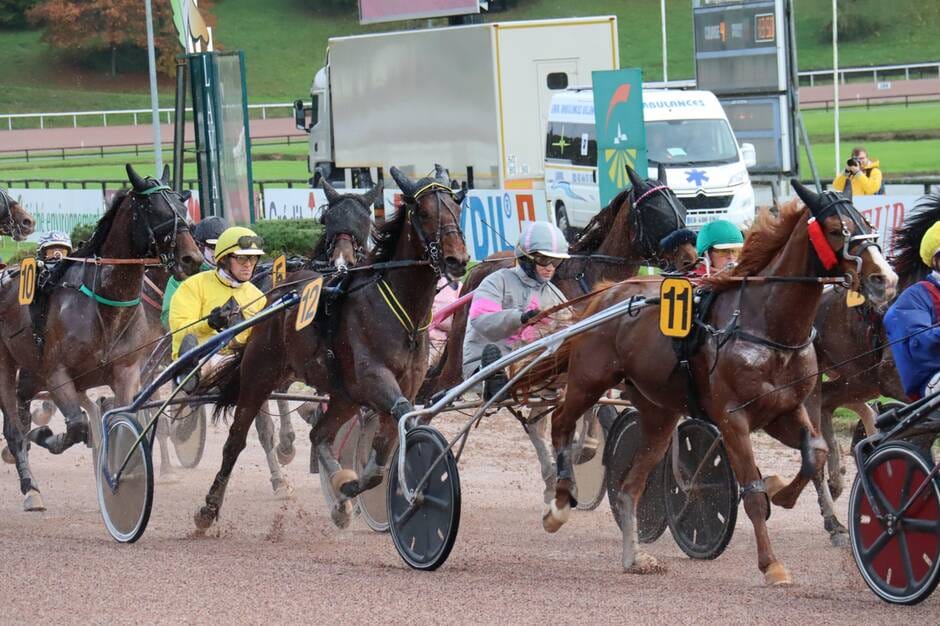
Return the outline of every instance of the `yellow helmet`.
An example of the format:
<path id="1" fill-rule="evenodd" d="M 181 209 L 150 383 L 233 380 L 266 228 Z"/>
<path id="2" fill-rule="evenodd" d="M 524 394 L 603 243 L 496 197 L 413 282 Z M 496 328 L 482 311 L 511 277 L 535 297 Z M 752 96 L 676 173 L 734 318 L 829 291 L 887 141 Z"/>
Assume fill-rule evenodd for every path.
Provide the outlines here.
<path id="1" fill-rule="evenodd" d="M 940 252 L 940 220 L 929 228 L 925 233 L 921 241 L 920 248 L 920 256 L 925 265 L 932 267 L 933 263 L 933 259 L 936 254 Z"/>
<path id="2" fill-rule="evenodd" d="M 221 261 L 225 256 L 232 254 L 241 255 L 255 255 L 260 256 L 264 254 L 262 238 L 249 228 L 238 226 L 230 227 L 223 231 L 216 242 L 215 251 L 215 257 L 217 261 Z"/>

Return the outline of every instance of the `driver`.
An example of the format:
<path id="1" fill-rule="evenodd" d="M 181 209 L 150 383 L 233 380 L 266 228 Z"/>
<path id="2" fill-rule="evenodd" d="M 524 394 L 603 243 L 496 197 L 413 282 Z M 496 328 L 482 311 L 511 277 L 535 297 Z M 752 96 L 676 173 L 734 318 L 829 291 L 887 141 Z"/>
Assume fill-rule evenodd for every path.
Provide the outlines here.
<path id="1" fill-rule="evenodd" d="M 884 324 L 898 372 L 906 392 L 913 400 L 940 390 L 940 327 L 934 327 L 940 320 L 940 220 L 925 232 L 920 244 L 920 257 L 924 264 L 932 270 L 925 279 L 912 285 L 903 291 L 885 315 Z"/>
<path id="2" fill-rule="evenodd" d="M 203 257 L 203 263 L 199 271 L 212 270 L 216 268 L 215 247 L 219 237 L 228 227 L 228 222 L 223 217 L 215 216 L 209 216 L 202 220 L 195 226 L 192 235 Z M 165 327 L 169 327 L 170 306 L 174 294 L 181 282 L 171 275 L 165 287 L 162 306 L 161 321 Z"/>
<path id="3" fill-rule="evenodd" d="M 180 284 L 171 301 L 169 315 L 169 327 L 173 334 L 172 357 L 176 360 L 181 352 L 185 352 L 202 343 L 227 327 L 230 321 L 226 309 L 237 305 L 242 316 L 247 319 L 258 313 L 266 304 L 264 295 L 250 280 L 259 259 L 264 253 L 262 239 L 247 227 L 229 227 L 219 236 L 215 246 L 216 268 L 212 271 L 205 271 L 190 277 Z M 249 328 L 234 339 L 243 344 L 251 333 Z"/>
<path id="4" fill-rule="evenodd" d="M 726 220 L 715 220 L 705 225 L 698 234 L 696 241 L 696 249 L 698 254 L 703 260 L 702 264 L 695 269 L 696 274 L 707 276 L 732 268 L 737 264 L 737 260 L 744 243 L 744 238 L 740 230 L 732 223 Z"/>
<path id="5" fill-rule="evenodd" d="M 500 269 L 486 277 L 474 291 L 463 347 L 463 371 L 465 379 L 481 368 L 491 364 L 512 350 L 512 345 L 519 341 L 533 341 L 537 336 L 536 328 L 525 325 L 543 310 L 564 302 L 564 296 L 551 282 L 558 265 L 567 257 L 567 242 L 562 232 L 550 222 L 528 222 L 524 227 L 515 250 L 517 263 L 514 267 Z M 484 397 L 488 399 L 508 381 L 505 372 L 498 372 L 484 384 Z"/>

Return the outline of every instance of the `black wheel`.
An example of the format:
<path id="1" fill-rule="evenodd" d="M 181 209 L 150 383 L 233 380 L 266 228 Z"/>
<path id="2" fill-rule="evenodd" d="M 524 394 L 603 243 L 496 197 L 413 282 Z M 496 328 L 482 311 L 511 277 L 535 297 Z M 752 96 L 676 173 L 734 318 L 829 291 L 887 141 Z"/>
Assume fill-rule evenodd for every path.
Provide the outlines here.
<path id="1" fill-rule="evenodd" d="M 130 414 L 117 414 L 111 418 L 106 426 L 107 444 L 99 451 L 96 478 L 99 507 L 106 527 L 114 539 L 122 543 L 133 543 L 142 536 L 149 520 L 153 499 L 153 470 L 150 445 L 146 437 L 141 437 L 141 428 Z M 116 485 L 112 488 L 106 477 L 106 471 Z"/>
<path id="2" fill-rule="evenodd" d="M 880 515 L 876 513 L 858 475 L 854 481 L 849 500 L 849 529 L 853 556 L 863 578 L 871 590 L 886 602 L 911 605 L 921 602 L 931 594 L 940 580 L 940 478 L 935 477 L 923 486 L 934 465 L 918 447 L 910 443 L 898 441 L 889 443 L 877 449 L 866 462 L 863 471 L 872 489 L 871 498 L 877 503 Z M 908 500 L 922 487 L 918 497 L 908 504 Z"/>
<path id="3" fill-rule="evenodd" d="M 430 426 L 419 426 L 408 432 L 406 437 L 405 476 L 408 486 L 413 489 L 427 476 L 414 504 L 410 507 L 405 499 L 398 481 L 398 456 L 393 457 L 388 474 L 388 516 L 392 538 L 396 549 L 406 564 L 415 569 L 431 571 L 436 569 L 445 562 L 454 544 L 459 528 L 461 496 L 457 463 L 452 453 L 447 449 L 439 463 L 433 464 L 447 447 L 446 439 Z"/>
<path id="4" fill-rule="evenodd" d="M 739 489 L 718 431 L 714 426 L 699 420 L 689 419 L 680 423 L 676 434 L 677 442 L 673 442 L 667 455 L 664 473 L 666 518 L 674 540 L 689 557 L 696 559 L 715 559 L 724 551 L 733 535 L 739 500 Z M 678 456 L 674 463 L 673 455 L 677 450 Z"/>
<path id="5" fill-rule="evenodd" d="M 604 455 L 606 470 L 606 484 L 608 500 L 617 525 L 622 528 L 622 521 L 619 506 L 620 485 L 632 466 L 633 459 L 642 441 L 638 410 L 629 407 L 623 411 L 611 427 L 606 443 Z M 663 474 L 663 462 L 661 461 L 648 476 L 644 493 L 640 500 L 637 512 L 637 522 L 638 538 L 641 543 L 653 543 L 664 533 L 667 526 L 665 509 L 662 496 Z"/>
<path id="6" fill-rule="evenodd" d="M 204 453 L 207 435 L 206 406 L 201 404 L 197 406 L 180 405 L 176 407 L 174 418 L 170 431 L 170 435 L 178 459 L 182 467 L 190 469 L 198 466 Z"/>
<path id="7" fill-rule="evenodd" d="M 575 435 L 575 442 L 578 451 L 573 455 L 575 459 L 573 470 L 575 482 L 578 492 L 578 500 L 577 509 L 587 511 L 596 509 L 604 499 L 606 492 L 606 471 L 603 454 L 605 439 L 603 429 L 598 420 L 598 410 L 608 407 L 597 406 L 584 414 L 578 423 Z"/>
<path id="8" fill-rule="evenodd" d="M 388 472 L 380 484 L 375 487 L 363 492 L 357 496 L 357 503 L 360 515 L 365 523 L 374 531 L 383 533 L 389 531 L 387 494 L 388 490 Z M 379 416 L 373 412 L 361 429 L 357 427 L 358 435 L 354 468 L 357 473 L 361 475 L 371 453 L 373 440 L 379 424 Z M 390 454 L 390 459 L 397 457 L 397 444 Z"/>

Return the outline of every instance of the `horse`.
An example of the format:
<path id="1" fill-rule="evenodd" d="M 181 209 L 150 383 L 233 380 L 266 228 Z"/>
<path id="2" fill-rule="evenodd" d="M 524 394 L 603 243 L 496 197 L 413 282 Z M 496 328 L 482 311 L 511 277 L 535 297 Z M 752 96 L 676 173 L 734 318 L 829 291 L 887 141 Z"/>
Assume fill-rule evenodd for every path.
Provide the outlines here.
<path id="1" fill-rule="evenodd" d="M 110 385 L 121 404 L 128 404 L 139 387 L 140 362 L 147 355 L 139 349 L 147 332 L 138 305 L 145 264 L 163 264 L 181 278 L 197 270 L 202 258 L 191 236 L 181 197 L 167 187 L 168 167 L 160 180 L 140 177 L 128 163 L 126 169 L 132 189 L 118 193 L 97 226 L 90 241 L 61 263 L 49 283 L 55 286 L 49 294 L 46 321 L 40 342 L 34 336 L 30 308 L 18 305 L 16 282 L 7 279 L 0 286 L 0 310 L 6 311 L 0 322 L 0 406 L 4 414 L 4 435 L 14 456 L 26 510 L 42 510 L 44 506 L 37 484 L 29 467 L 25 431 L 29 426 L 29 401 L 45 388 L 66 418 L 67 431 L 55 435 L 47 425 L 29 432 L 29 440 L 58 455 L 76 443 L 87 442 L 89 422 L 80 409 L 85 390 L 95 386 Z"/>
<path id="2" fill-rule="evenodd" d="M 296 309 L 260 322 L 244 347 L 201 384 L 206 388 L 217 388 L 221 391 L 215 415 L 234 405 L 234 418 L 223 451 L 222 465 L 194 520 L 198 529 L 207 529 L 217 520 L 234 464 L 245 445 L 247 430 L 270 393 L 291 380 L 299 380 L 331 396 L 327 409 L 311 429 L 310 438 L 322 471 L 328 472 L 331 487 L 337 494 L 332 516 L 338 526 L 348 525 L 351 508 L 350 498 L 380 483 L 397 436 L 396 421 L 408 412 L 426 371 L 429 347 L 426 327 L 439 277 L 445 276 L 452 280 L 461 277 L 469 260 L 460 226 L 460 215 L 464 192 L 453 193 L 444 177 L 427 177 L 415 182 L 393 166 L 389 172 L 398 184 L 404 198 L 393 219 L 387 221 L 375 232 L 375 245 L 363 270 L 349 273 L 340 288 L 337 301 L 322 303 L 315 323 L 299 331 L 295 330 Z M 338 429 L 362 408 L 368 407 L 380 414 L 380 429 L 362 476 L 340 466 L 330 449 Z M 288 284 L 316 279 L 317 272 L 305 271 L 288 276 Z M 272 298 L 293 286 L 287 284 L 272 293 Z M 251 386 L 239 382 L 251 379 Z"/>
<path id="3" fill-rule="evenodd" d="M 0 235 L 10 236 L 17 242 L 24 240 L 34 232 L 36 222 L 34 218 L 16 201 L 11 197 L 5 189 L 0 188 Z"/>
<path id="4" fill-rule="evenodd" d="M 543 516 L 543 528 L 554 533 L 567 521 L 573 501 L 572 437 L 577 419 L 608 389 L 624 382 L 626 398 L 638 409 L 642 442 L 622 483 L 618 501 L 622 512 L 623 570 L 632 574 L 660 573 L 666 570 L 652 555 L 638 550 L 636 508 L 650 472 L 664 455 L 681 415 L 702 412 L 718 427 L 755 533 L 758 551 L 758 567 L 768 585 L 785 585 L 793 582 L 785 566 L 774 556 L 766 525 L 771 503 L 791 509 L 801 491 L 825 461 L 828 449 L 804 403 L 815 385 L 816 357 L 813 345 L 813 322 L 822 292 L 821 277 L 845 274 L 851 285 L 874 303 L 886 303 L 894 296 L 897 278 L 874 242 L 868 226 L 851 202 L 835 192 L 815 193 L 793 179 L 792 184 L 803 205 L 794 200 L 781 207 L 779 218 L 762 211 L 749 233 L 736 268 L 702 280 L 706 290 L 698 295 L 711 303 L 698 312 L 699 344 L 688 359 L 688 369 L 680 365 L 672 340 L 659 331 L 660 308 L 654 300 L 634 317 L 625 316 L 583 334 L 562 346 L 554 360 L 547 359 L 533 368 L 519 384 L 524 388 L 564 370 L 568 374 L 565 398 L 552 415 L 552 436 L 559 463 L 556 494 Z M 786 445 L 800 450 L 803 461 L 800 473 L 787 485 L 777 476 L 762 478 L 755 462 L 749 434 L 760 428 Z M 586 315 L 615 303 L 631 293 L 631 285 L 614 286 L 591 303 Z"/>

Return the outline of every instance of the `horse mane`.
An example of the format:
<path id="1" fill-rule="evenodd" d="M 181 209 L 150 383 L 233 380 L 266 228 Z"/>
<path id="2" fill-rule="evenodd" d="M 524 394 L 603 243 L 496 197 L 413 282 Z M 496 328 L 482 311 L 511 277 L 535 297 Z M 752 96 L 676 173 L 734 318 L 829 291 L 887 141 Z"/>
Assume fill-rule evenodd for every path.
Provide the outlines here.
<path id="1" fill-rule="evenodd" d="M 129 194 L 129 190 L 120 190 L 115 194 L 109 207 L 105 214 L 100 218 L 90 239 L 73 252 L 71 256 L 78 257 L 88 257 L 96 255 L 107 238 L 113 225 L 118 209 Z"/>
<path id="2" fill-rule="evenodd" d="M 920 256 L 920 245 L 926 231 L 940 219 L 940 194 L 932 193 L 924 196 L 918 201 L 913 210 L 908 216 L 902 227 L 895 230 L 892 243 L 894 252 L 893 266 L 899 277 L 899 283 L 903 284 L 915 282 L 923 278 L 929 270 L 924 264 Z"/>
<path id="3" fill-rule="evenodd" d="M 588 253 L 596 251 L 610 231 L 622 205 L 626 202 L 631 189 L 624 189 L 612 201 L 592 218 L 573 243 L 569 247 L 569 253 Z"/>
<path id="4" fill-rule="evenodd" d="M 385 262 L 391 260 L 407 221 L 405 218 L 409 210 L 404 200 L 397 208 L 395 215 L 392 219 L 388 219 L 380 226 L 373 225 L 372 236 L 374 246 L 369 256 L 369 263 Z"/>
<path id="5" fill-rule="evenodd" d="M 703 284 L 713 291 L 720 292 L 740 284 L 731 278 L 756 275 L 765 268 L 786 244 L 799 219 L 804 215 L 805 207 L 799 200 L 793 199 L 780 206 L 778 216 L 773 215 L 769 210 L 763 209 L 758 215 L 748 232 L 737 265 L 729 272 L 721 272 L 703 279 Z"/>

